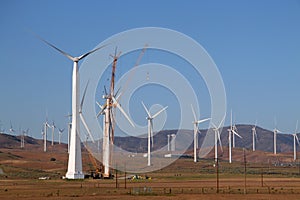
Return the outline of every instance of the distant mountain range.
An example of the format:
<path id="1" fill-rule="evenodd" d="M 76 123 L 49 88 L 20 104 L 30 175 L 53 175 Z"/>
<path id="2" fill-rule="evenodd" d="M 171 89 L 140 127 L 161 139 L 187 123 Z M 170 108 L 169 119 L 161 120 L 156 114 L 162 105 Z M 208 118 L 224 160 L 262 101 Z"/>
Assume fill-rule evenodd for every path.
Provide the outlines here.
<path id="1" fill-rule="evenodd" d="M 147 138 L 142 138 L 130 136 L 126 137 L 121 137 L 115 136 L 114 144 L 118 146 L 125 150 L 132 152 L 146 152 L 147 148 Z M 257 137 L 256 150 L 266 152 L 273 152 L 273 132 L 260 127 L 256 127 Z M 245 148 L 251 150 L 252 148 L 252 129 L 253 125 L 237 125 L 238 132 L 242 137 L 242 139 L 235 137 L 235 143 L 237 148 Z M 290 134 L 281 134 L 277 133 L 277 153 L 286 152 L 293 152 L 293 136 Z M 16 136 L 2 133 L 0 136 L 0 148 L 20 148 L 20 136 Z M 155 133 L 154 140 L 154 149 L 158 149 L 162 147 L 167 145 L 167 135 L 172 134 L 176 134 L 178 130 L 164 130 L 159 132 Z M 25 148 L 42 148 L 43 142 L 41 139 L 36 139 L 25 135 Z M 228 147 L 228 133 L 227 129 L 230 127 L 223 127 L 221 134 L 221 138 L 222 144 L 224 148 Z M 199 134 L 198 140 L 200 148 L 204 138 L 207 130 L 200 130 L 202 134 Z M 180 130 L 189 135 L 193 135 L 193 130 Z M 191 144 L 187 151 L 191 151 L 193 148 L 193 144 Z M 48 146 L 51 146 L 50 142 L 48 140 Z M 299 145 L 297 148 L 300 149 Z M 64 144 L 66 148 L 66 144 Z"/>
<path id="2" fill-rule="evenodd" d="M 134 137 L 128 136 L 130 137 L 115 137 L 115 145 L 119 146 L 128 151 L 135 152 L 146 152 L 147 146 L 147 138 L 140 138 Z M 274 135 L 273 131 L 266 130 L 260 127 L 256 127 L 257 138 L 256 145 L 256 150 L 267 152 L 273 152 L 273 139 Z M 252 148 L 252 129 L 253 125 L 236 125 L 238 132 L 242 139 L 235 137 L 235 144 L 237 148 L 245 148 L 251 150 Z M 290 134 L 281 134 L 277 133 L 277 152 L 289 152 L 293 151 L 293 136 Z M 176 134 L 178 130 L 164 130 L 154 134 L 154 149 L 158 149 L 167 145 L 167 135 L 172 134 Z M 226 130 L 231 127 L 223 127 L 221 134 L 222 147 L 228 147 L 228 131 Z M 199 130 L 202 132 L 198 136 L 198 143 L 200 147 L 204 139 L 207 130 Z M 193 135 L 193 130 L 182 130 L 186 134 Z M 193 150 L 193 145 L 192 143 L 188 149 L 189 150 Z"/>

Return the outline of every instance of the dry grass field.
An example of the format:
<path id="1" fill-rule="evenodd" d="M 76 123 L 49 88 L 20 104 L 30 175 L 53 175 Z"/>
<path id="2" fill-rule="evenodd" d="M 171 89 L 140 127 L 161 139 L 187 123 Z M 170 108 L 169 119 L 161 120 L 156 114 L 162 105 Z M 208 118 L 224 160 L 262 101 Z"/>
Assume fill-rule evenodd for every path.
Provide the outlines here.
<path id="1" fill-rule="evenodd" d="M 247 194 L 244 194 L 243 185 L 243 180 L 239 179 L 227 179 L 221 180 L 219 194 L 216 194 L 214 179 L 208 179 L 196 181 L 182 180 L 174 180 L 170 181 L 164 180 L 127 181 L 126 188 L 125 187 L 124 179 L 118 182 L 118 188 L 116 188 L 115 180 L 92 180 L 76 181 L 54 180 L 0 180 L 0 199 L 39 199 L 43 198 L 52 199 L 77 199 L 81 198 L 88 199 L 161 199 L 163 196 L 163 199 L 281 199 L 285 198 L 292 199 L 299 199 L 300 191 L 300 185 L 299 181 L 288 178 L 269 178 L 265 181 L 272 187 L 260 187 L 256 185 L 260 180 L 256 178 L 250 178 L 248 183 Z"/>
<path id="2" fill-rule="evenodd" d="M 126 189 L 125 186 L 125 177 L 123 172 L 118 172 L 118 179 L 108 180 L 99 180 L 87 179 L 79 181 L 63 180 L 59 178 L 65 174 L 67 166 L 67 154 L 65 146 L 50 147 L 46 153 L 39 149 L 0 149 L 0 199 L 92 199 L 204 199 L 282 199 L 286 198 L 291 199 L 300 199 L 300 181 L 299 168 L 297 165 L 285 166 L 276 166 L 270 162 L 251 162 L 247 163 L 246 185 L 246 193 L 245 195 L 244 163 L 239 161 L 230 164 L 225 160 L 220 162 L 219 172 L 219 193 L 217 193 L 216 182 L 216 169 L 213 165 L 214 163 L 212 159 L 202 159 L 198 163 L 194 163 L 191 159 L 179 159 L 169 166 L 161 170 L 146 174 L 141 174 L 142 177 L 149 176 L 152 180 L 134 180 L 126 179 Z M 88 171 L 92 168 L 86 151 L 83 150 L 83 155 L 84 171 Z M 50 177 L 50 180 L 39 180 L 38 178 L 44 176 Z M 135 174 L 127 174 L 128 178 Z"/>

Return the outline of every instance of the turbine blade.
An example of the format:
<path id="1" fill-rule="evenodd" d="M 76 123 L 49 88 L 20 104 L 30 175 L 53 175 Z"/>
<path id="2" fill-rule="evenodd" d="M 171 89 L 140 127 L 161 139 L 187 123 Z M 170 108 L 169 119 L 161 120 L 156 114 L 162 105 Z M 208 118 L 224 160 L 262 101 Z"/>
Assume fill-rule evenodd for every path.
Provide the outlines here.
<path id="1" fill-rule="evenodd" d="M 102 107 L 99 102 L 96 101 L 96 103 L 100 109 L 103 109 L 103 105 Z"/>
<path id="2" fill-rule="evenodd" d="M 298 138 L 297 134 L 294 134 L 295 137 L 299 146 L 300 146 L 299 138 Z"/>
<path id="3" fill-rule="evenodd" d="M 101 110 L 97 113 L 96 118 L 100 118 L 98 117 L 102 114 Z"/>
<path id="4" fill-rule="evenodd" d="M 197 121 L 197 125 L 198 124 L 202 123 L 211 119 L 212 118 L 206 118 L 208 119 L 204 119 Z"/>
<path id="5" fill-rule="evenodd" d="M 232 130 L 234 134 L 238 136 L 239 138 L 243 138 L 234 130 Z"/>
<path id="6" fill-rule="evenodd" d="M 78 57 L 78 60 L 80 60 L 93 53 L 104 47 L 108 45 L 109 44 L 104 44 L 106 45 L 103 45 L 97 48 L 92 50 L 87 53 L 84 54 Z"/>
<path id="7" fill-rule="evenodd" d="M 38 35 L 34 33 L 34 34 L 36 37 L 37 38 L 45 43 L 51 47 L 58 51 L 69 59 L 73 61 L 74 62 L 75 60 L 76 59 L 67 53 L 61 50 L 44 39 Z"/>
<path id="8" fill-rule="evenodd" d="M 148 110 L 142 100 L 142 104 L 149 118 L 151 118 L 151 116 Z"/>
<path id="9" fill-rule="evenodd" d="M 215 129 L 218 129 L 214 123 L 212 121 L 211 123 Z"/>
<path id="10" fill-rule="evenodd" d="M 153 142 L 154 144 L 153 137 L 153 124 L 152 120 L 150 120 L 151 132 L 151 138 L 152 144 L 151 142 L 152 145 L 152 149 L 153 147 Z"/>
<path id="11" fill-rule="evenodd" d="M 297 133 L 298 125 L 298 119 L 296 123 L 296 128 L 294 133 L 296 134 Z"/>
<path id="12" fill-rule="evenodd" d="M 116 93 L 115 96 L 115 97 L 118 102 L 123 93 L 121 92 L 117 95 Z"/>
<path id="13" fill-rule="evenodd" d="M 118 95 L 118 93 L 119 93 L 121 88 L 119 87 L 115 94 L 114 93 L 114 97 L 118 100 L 118 98 L 119 98 L 121 94 Z"/>
<path id="14" fill-rule="evenodd" d="M 82 111 L 82 109 L 83 105 L 87 90 L 89 83 L 89 79 L 84 90 L 83 96 L 81 102 L 79 110 Z"/>
<path id="15" fill-rule="evenodd" d="M 222 144 L 220 136 L 220 132 L 218 130 L 217 133 L 220 147 L 222 152 L 223 152 Z"/>
<path id="16" fill-rule="evenodd" d="M 197 120 L 196 114 L 192 105 L 191 103 L 191 107 L 194 118 L 195 123 Z"/>
<path id="17" fill-rule="evenodd" d="M 283 132 L 277 129 L 277 133 L 283 133 Z"/>
<path id="18" fill-rule="evenodd" d="M 168 108 L 168 106 L 165 107 L 152 116 L 152 118 L 154 118 L 160 114 L 162 112 Z"/>
<path id="19" fill-rule="evenodd" d="M 115 98 L 115 97 L 112 96 L 112 98 L 117 107 L 122 113 L 126 118 L 130 124 L 134 127 L 135 127 L 134 123 L 133 123 L 126 113 L 120 105 Z"/>
<path id="20" fill-rule="evenodd" d="M 95 143 L 94 139 L 90 131 L 90 129 L 89 129 L 83 116 L 81 112 L 79 115 L 82 122 L 90 137 L 93 143 Z"/>
<path id="21" fill-rule="evenodd" d="M 96 103 L 99 107 L 101 109 L 96 116 L 98 119 L 100 115 L 103 114 L 103 113 L 107 106 L 106 107 L 106 103 L 104 106 L 101 106 L 96 100 Z"/>
<path id="22" fill-rule="evenodd" d="M 237 126 L 236 128 L 236 124 L 234 124 L 233 129 L 237 131 L 238 131 Z"/>
<path id="23" fill-rule="evenodd" d="M 232 130 L 232 108 L 231 110 L 231 117 L 230 126 Z"/>
<path id="24" fill-rule="evenodd" d="M 197 125 L 197 133 L 201 134 L 201 131 L 199 129 L 199 125 Z"/>
<path id="25" fill-rule="evenodd" d="M 218 130 L 220 128 L 224 121 L 226 117 L 226 113 L 223 118 L 218 127 Z"/>

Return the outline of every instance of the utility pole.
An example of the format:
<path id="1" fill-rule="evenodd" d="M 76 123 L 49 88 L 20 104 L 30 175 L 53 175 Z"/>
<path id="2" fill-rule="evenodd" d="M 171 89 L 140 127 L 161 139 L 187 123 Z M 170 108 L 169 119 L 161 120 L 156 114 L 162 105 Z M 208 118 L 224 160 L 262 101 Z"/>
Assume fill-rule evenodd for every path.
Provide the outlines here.
<path id="1" fill-rule="evenodd" d="M 116 180 L 116 188 L 118 188 L 118 177 L 117 164 L 116 167 L 115 171 L 116 177 L 115 176 Z"/>
<path id="2" fill-rule="evenodd" d="M 300 163 L 298 158 L 298 175 L 300 175 Z"/>
<path id="3" fill-rule="evenodd" d="M 127 185 L 126 180 L 127 182 L 126 178 L 127 180 L 126 175 L 127 175 L 126 170 L 126 164 L 125 162 L 125 167 L 124 174 L 125 172 L 124 177 L 124 181 L 125 183 L 124 188 L 127 189 L 127 186 L 126 183 Z"/>
<path id="4" fill-rule="evenodd" d="M 262 166 L 261 173 L 261 187 L 263 187 L 263 168 Z"/>
<path id="5" fill-rule="evenodd" d="M 246 166 L 246 153 L 245 148 L 243 148 L 244 156 L 244 194 L 246 194 L 246 171 L 247 173 L 246 169 L 247 171 Z"/>
<path id="6" fill-rule="evenodd" d="M 217 158 L 216 161 L 216 167 L 217 181 L 217 191 L 215 192 L 219 193 L 219 158 Z"/>

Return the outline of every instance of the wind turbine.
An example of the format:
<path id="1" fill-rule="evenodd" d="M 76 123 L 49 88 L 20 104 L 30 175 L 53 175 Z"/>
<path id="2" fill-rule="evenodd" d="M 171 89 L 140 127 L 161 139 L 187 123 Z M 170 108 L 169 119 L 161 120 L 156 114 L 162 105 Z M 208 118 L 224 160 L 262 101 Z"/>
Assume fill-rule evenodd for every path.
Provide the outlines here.
<path id="1" fill-rule="evenodd" d="M 52 128 L 51 127 L 48 122 L 47 117 L 46 118 L 46 122 L 44 124 L 43 136 L 44 142 L 44 152 L 48 151 L 47 150 L 47 134 L 48 128 Z"/>
<path id="2" fill-rule="evenodd" d="M 294 160 L 296 160 L 297 155 L 296 144 L 296 140 L 298 144 L 300 147 L 299 139 L 297 135 L 298 124 L 298 120 L 297 119 L 296 127 L 295 131 L 293 135 L 294 141 Z"/>
<path id="3" fill-rule="evenodd" d="M 276 142 L 277 138 L 277 133 L 283 133 L 277 129 L 277 122 L 275 117 L 275 127 L 273 131 L 274 135 L 274 155 L 278 154 L 277 153 L 277 146 L 276 148 L 277 140 Z"/>
<path id="4" fill-rule="evenodd" d="M 58 130 L 59 134 L 59 144 L 61 144 L 61 136 L 65 129 L 64 128 L 62 129 L 59 128 Z"/>
<path id="5" fill-rule="evenodd" d="M 229 149 L 229 163 L 232 163 L 232 148 L 231 141 L 232 143 L 231 138 L 232 138 L 231 136 L 235 134 L 236 135 L 241 138 L 242 138 L 236 131 L 233 125 L 232 124 L 232 109 L 231 111 L 231 118 L 230 129 L 228 129 L 228 133 Z"/>
<path id="6" fill-rule="evenodd" d="M 220 130 L 221 126 L 223 123 L 225 119 L 225 115 L 224 117 L 218 126 L 216 126 L 213 122 L 212 124 L 214 128 L 213 131 L 214 129 L 215 135 L 215 162 L 217 162 L 218 158 L 218 142 L 219 140 L 219 144 L 222 152 L 223 152 L 221 140 L 220 135 Z"/>
<path id="7" fill-rule="evenodd" d="M 66 174 L 66 178 L 71 179 L 82 179 L 84 178 L 84 174 L 82 172 L 82 167 L 81 148 L 80 139 L 78 136 L 80 135 L 79 120 L 79 93 L 80 95 L 79 88 L 79 79 L 78 66 L 78 62 L 89 55 L 97 51 L 107 45 L 105 45 L 92 50 L 78 57 L 74 57 L 56 47 L 48 42 L 42 38 L 38 36 L 36 37 L 38 38 L 42 41 L 62 54 L 70 60 L 73 61 L 72 86 L 72 125 L 70 141 L 70 150 L 68 162 L 68 169 Z"/>
<path id="8" fill-rule="evenodd" d="M 256 130 L 257 122 L 256 120 L 255 126 L 252 127 L 252 137 L 253 147 L 253 151 L 255 151 L 255 140 L 257 140 L 257 135 Z"/>
<path id="9" fill-rule="evenodd" d="M 111 158 L 110 153 L 111 155 L 111 148 L 114 141 L 114 123 L 115 121 L 113 112 L 113 108 L 118 108 L 132 126 L 135 127 L 134 124 L 127 115 L 126 113 L 121 106 L 118 101 L 120 95 L 118 95 L 119 90 L 115 93 L 114 89 L 115 83 L 115 72 L 117 64 L 118 59 L 121 53 L 120 52 L 117 56 L 117 48 L 115 51 L 115 55 L 113 56 L 112 71 L 111 75 L 110 90 L 108 94 L 105 87 L 104 86 L 105 91 L 105 95 L 103 95 L 103 99 L 105 99 L 105 103 L 102 107 L 98 102 L 96 102 L 100 108 L 101 109 L 99 113 L 97 115 L 97 119 L 100 115 L 104 115 L 103 120 L 103 158 L 104 172 L 103 177 L 107 178 L 111 177 L 111 175 L 109 167 Z"/>
<path id="10" fill-rule="evenodd" d="M 56 127 L 54 121 L 53 122 L 51 126 L 52 130 L 52 142 L 51 144 L 53 147 L 54 143 L 54 131 Z"/>
<path id="11" fill-rule="evenodd" d="M 152 149 L 153 147 L 153 122 L 152 120 L 169 107 L 167 106 L 163 108 L 153 115 L 151 115 L 149 111 L 143 102 L 142 103 L 142 104 L 147 114 L 146 120 L 147 118 L 148 122 L 148 156 L 147 154 L 148 160 L 148 166 L 151 166 L 151 160 L 150 156 L 151 152 L 151 148 L 150 144 L 152 140 Z"/>
<path id="12" fill-rule="evenodd" d="M 25 146 L 25 136 L 28 135 L 29 129 L 30 128 L 27 129 L 22 131 L 21 138 L 21 148 L 24 148 Z"/>
<path id="13" fill-rule="evenodd" d="M 9 131 L 12 133 L 15 133 L 15 129 L 14 131 L 11 121 L 10 122 L 10 127 Z"/>
<path id="14" fill-rule="evenodd" d="M 197 162 L 197 151 L 196 153 L 197 148 L 198 138 L 197 136 L 199 131 L 198 127 L 200 123 L 202 123 L 211 119 L 211 118 L 204 119 L 200 120 L 197 120 L 196 114 L 193 108 L 192 104 L 191 103 L 191 107 L 194 118 L 194 121 L 192 122 L 194 125 L 194 162 Z"/>

